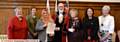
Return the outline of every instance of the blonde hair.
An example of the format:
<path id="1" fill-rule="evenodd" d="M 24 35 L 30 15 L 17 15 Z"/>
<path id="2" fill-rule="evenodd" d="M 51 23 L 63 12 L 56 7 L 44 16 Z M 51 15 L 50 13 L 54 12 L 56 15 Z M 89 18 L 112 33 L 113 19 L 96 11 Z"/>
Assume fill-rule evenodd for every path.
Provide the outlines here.
<path id="1" fill-rule="evenodd" d="M 77 16 L 79 13 L 78 9 L 72 8 L 74 9 L 70 9 L 70 14 L 72 14 L 72 12 L 76 12 L 75 13 Z"/>
<path id="2" fill-rule="evenodd" d="M 104 9 L 110 10 L 110 6 L 109 5 L 105 5 L 101 8 Z"/>
<path id="3" fill-rule="evenodd" d="M 41 14 L 41 19 L 43 20 L 47 19 L 47 21 L 42 21 L 44 22 L 54 22 L 51 16 L 51 15 L 50 13 L 49 15 L 47 9 L 43 9 L 41 13 L 42 15 Z M 46 11 L 47 12 L 46 15 L 47 13 L 47 18 L 44 17 L 43 12 Z"/>

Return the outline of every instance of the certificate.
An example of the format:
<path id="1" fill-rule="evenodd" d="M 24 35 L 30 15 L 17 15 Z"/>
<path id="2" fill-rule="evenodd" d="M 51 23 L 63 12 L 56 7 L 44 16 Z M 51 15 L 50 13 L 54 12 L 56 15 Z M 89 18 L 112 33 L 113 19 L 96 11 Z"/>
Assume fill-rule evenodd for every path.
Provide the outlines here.
<path id="1" fill-rule="evenodd" d="M 55 31 L 56 24 L 49 22 L 47 28 L 46 32 L 47 30 L 47 34 L 54 34 L 54 29 Z"/>

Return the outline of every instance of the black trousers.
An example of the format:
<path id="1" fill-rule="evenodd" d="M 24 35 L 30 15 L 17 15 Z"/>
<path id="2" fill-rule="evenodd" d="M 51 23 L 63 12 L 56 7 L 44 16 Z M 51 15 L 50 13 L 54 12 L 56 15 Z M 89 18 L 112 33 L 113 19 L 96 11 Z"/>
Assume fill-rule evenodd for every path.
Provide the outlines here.
<path id="1" fill-rule="evenodd" d="M 62 42 L 62 32 L 61 31 L 57 31 L 57 33 L 56 31 L 54 37 L 53 42 Z"/>
<path id="2" fill-rule="evenodd" d="M 66 35 L 68 35 L 68 42 L 83 42 L 84 40 L 84 36 L 83 31 L 77 31 L 75 32 L 70 33 L 72 32 L 70 32 Z"/>

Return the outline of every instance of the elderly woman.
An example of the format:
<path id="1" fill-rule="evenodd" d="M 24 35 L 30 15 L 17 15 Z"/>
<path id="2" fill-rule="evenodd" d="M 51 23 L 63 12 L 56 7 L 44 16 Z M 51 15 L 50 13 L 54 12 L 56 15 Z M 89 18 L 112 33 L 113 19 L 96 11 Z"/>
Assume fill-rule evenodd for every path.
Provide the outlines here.
<path id="1" fill-rule="evenodd" d="M 77 9 L 72 9 L 71 8 L 70 13 L 69 25 L 68 30 L 68 42 L 84 42 L 82 41 L 83 37 L 82 39 L 83 36 L 82 33 L 83 35 L 82 30 L 81 25 L 82 27 L 81 23 L 80 19 L 79 21 L 78 14 L 79 14 Z M 80 35 L 79 36 L 79 34 L 80 34 Z"/>
<path id="2" fill-rule="evenodd" d="M 41 18 L 37 21 L 36 28 L 37 33 L 38 31 L 38 38 L 40 41 L 41 42 L 47 42 L 47 32 L 46 31 L 48 27 L 48 23 L 51 23 L 49 22 L 53 23 L 53 19 L 52 21 L 50 14 L 49 15 L 47 9 L 43 9 L 42 12 L 41 16 L 42 14 Z"/>
<path id="3" fill-rule="evenodd" d="M 28 35 L 27 37 L 28 32 L 28 28 L 27 23 L 25 17 L 22 16 L 22 8 L 20 7 L 16 7 L 15 10 L 15 16 L 10 20 L 9 21 L 7 29 L 8 29 L 8 39 L 27 39 Z"/>
<path id="4" fill-rule="evenodd" d="M 100 42 L 112 42 L 112 36 L 111 38 L 113 31 L 114 33 L 114 23 L 115 25 L 114 21 L 114 17 L 110 15 L 110 6 L 106 5 L 102 7 L 102 14 L 103 15 L 99 16 L 99 20 L 100 32 L 99 34 Z"/>

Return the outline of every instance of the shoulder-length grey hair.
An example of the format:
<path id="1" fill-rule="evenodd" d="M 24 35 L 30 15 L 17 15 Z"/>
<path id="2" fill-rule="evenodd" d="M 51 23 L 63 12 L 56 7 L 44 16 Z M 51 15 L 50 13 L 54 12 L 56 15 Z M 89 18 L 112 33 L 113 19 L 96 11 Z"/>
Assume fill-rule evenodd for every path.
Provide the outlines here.
<path id="1" fill-rule="evenodd" d="M 70 9 L 70 14 L 72 14 L 72 12 L 76 12 L 75 13 L 77 17 L 79 13 L 79 10 L 75 8 L 71 8 L 73 9 Z"/>

